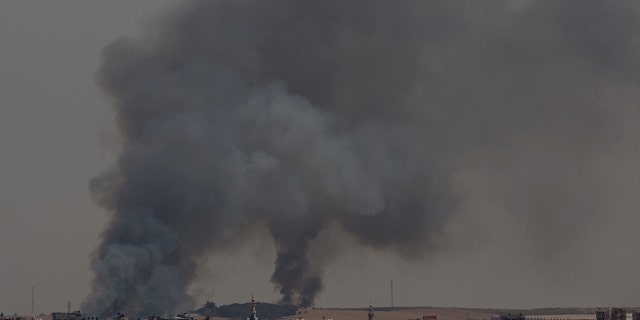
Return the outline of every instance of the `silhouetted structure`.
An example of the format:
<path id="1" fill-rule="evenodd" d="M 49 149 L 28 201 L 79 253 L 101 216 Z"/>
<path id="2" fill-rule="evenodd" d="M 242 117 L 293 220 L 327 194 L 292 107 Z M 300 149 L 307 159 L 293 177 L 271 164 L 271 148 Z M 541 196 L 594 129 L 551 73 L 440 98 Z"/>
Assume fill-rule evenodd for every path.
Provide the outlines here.
<path id="1" fill-rule="evenodd" d="M 251 311 L 250 316 L 246 319 L 249 320 L 258 320 L 256 309 L 256 303 L 254 295 L 252 293 L 251 304 Z"/>
<path id="2" fill-rule="evenodd" d="M 83 318 L 81 313 L 78 309 L 77 311 L 71 312 L 55 312 L 51 313 L 51 316 L 52 320 L 82 320 Z"/>
<path id="3" fill-rule="evenodd" d="M 604 310 L 600 308 L 596 311 L 596 320 L 626 320 L 626 312 L 625 310 L 620 308 L 613 307 L 606 310 L 607 309 Z"/>
<path id="4" fill-rule="evenodd" d="M 525 320 L 525 316 L 521 313 L 517 314 L 506 313 L 508 314 L 501 314 L 497 316 L 492 317 L 492 320 Z"/>

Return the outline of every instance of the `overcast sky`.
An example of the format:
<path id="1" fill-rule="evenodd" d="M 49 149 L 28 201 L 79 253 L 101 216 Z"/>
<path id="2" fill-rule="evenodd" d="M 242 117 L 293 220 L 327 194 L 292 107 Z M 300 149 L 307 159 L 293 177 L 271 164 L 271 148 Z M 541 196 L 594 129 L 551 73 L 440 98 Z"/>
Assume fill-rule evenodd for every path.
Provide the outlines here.
<path id="1" fill-rule="evenodd" d="M 168 7 L 173 1 L 28 1 L 9 0 L 0 2 L 0 144 L 2 152 L 0 171 L 0 312 L 28 314 L 31 308 L 31 287 L 35 286 L 35 313 L 66 310 L 67 300 L 77 309 L 89 291 L 92 275 L 89 270 L 90 256 L 99 244 L 99 235 L 107 223 L 108 214 L 92 202 L 88 187 L 89 180 L 114 161 L 117 143 L 114 114 L 109 107 L 110 100 L 96 85 L 94 76 L 100 64 L 101 49 L 124 34 L 135 34 L 148 27 L 151 18 Z M 395 306 L 525 307 L 639 305 L 640 291 L 637 274 L 640 264 L 637 254 L 637 195 L 640 188 L 638 181 L 638 113 L 634 102 L 638 92 L 637 85 L 625 85 L 603 93 L 603 99 L 623 105 L 631 116 L 616 120 L 616 143 L 599 153 L 587 153 L 578 159 L 590 163 L 584 167 L 590 178 L 583 180 L 580 171 L 574 172 L 559 187 L 574 190 L 588 189 L 574 194 L 583 197 L 604 188 L 608 197 L 601 202 L 593 219 L 578 228 L 579 235 L 562 242 L 561 248 L 548 255 L 542 252 L 556 243 L 545 243 L 545 234 L 538 231 L 551 229 L 551 241 L 557 241 L 564 227 L 577 223 L 570 215 L 566 220 L 547 217 L 551 226 L 528 228 L 528 219 L 504 213 L 521 209 L 504 201 L 519 196 L 517 180 L 523 171 L 535 172 L 556 161 L 551 155 L 565 145 L 551 146 L 544 141 L 534 141 L 524 147 L 509 149 L 508 154 L 485 154 L 477 149 L 452 178 L 455 189 L 467 195 L 460 204 L 459 212 L 447 226 L 447 234 L 458 240 L 447 243 L 456 250 L 418 261 L 405 262 L 388 252 L 376 252 L 354 245 L 345 245 L 347 250 L 337 255 L 324 271 L 324 289 L 315 301 L 318 307 L 390 305 L 389 280 L 394 279 Z M 247 245 L 238 251 L 220 253 L 203 266 L 190 290 L 199 303 L 212 300 L 219 304 L 246 301 L 253 291 L 259 300 L 274 302 L 279 298 L 270 282 L 274 258 L 274 244 L 248 234 Z M 328 237 L 346 237 L 342 244 L 358 242 L 341 233 L 329 233 Z M 571 167 L 572 158 L 563 158 L 563 168 Z M 484 208 L 482 214 L 467 214 L 474 208 Z M 522 181 L 537 185 L 528 174 Z M 602 178 L 594 183 L 592 169 Z"/>

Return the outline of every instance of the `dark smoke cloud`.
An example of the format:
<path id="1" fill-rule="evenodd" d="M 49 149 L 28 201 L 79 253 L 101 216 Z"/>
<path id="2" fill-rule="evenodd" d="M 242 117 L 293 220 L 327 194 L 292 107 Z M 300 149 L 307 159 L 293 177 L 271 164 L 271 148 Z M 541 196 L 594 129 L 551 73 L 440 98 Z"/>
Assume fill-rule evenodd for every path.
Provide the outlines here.
<path id="1" fill-rule="evenodd" d="M 597 208 L 595 197 L 574 205 L 579 195 L 570 179 L 550 189 L 548 178 L 588 176 L 590 166 L 583 161 L 616 137 L 615 121 L 622 111 L 610 109 L 604 93 L 638 82 L 638 9 L 619 2 L 579 1 L 545 2 L 511 1 L 475 2 L 357 1 L 201 1 L 187 4 L 159 20 L 155 30 L 143 38 L 124 38 L 107 46 L 97 80 L 113 98 L 124 145 L 116 165 L 90 182 L 95 200 L 114 214 L 91 264 L 96 277 L 83 309 L 92 314 L 104 315 L 121 311 L 134 315 L 170 313 L 187 308 L 193 303 L 185 290 L 195 276 L 197 265 L 205 255 L 234 244 L 251 222 L 264 223 L 278 251 L 272 280 L 282 295 L 282 302 L 310 306 L 322 288 L 322 261 L 312 261 L 308 251 L 324 229 L 337 225 L 371 248 L 392 250 L 404 257 L 418 257 L 438 248 L 433 239 L 456 211 L 456 198 L 451 190 L 451 176 L 458 170 L 497 170 L 496 176 L 522 181 L 521 190 L 505 192 L 504 205 L 536 229 L 569 221 L 584 208 Z M 524 173 L 511 162 L 532 157 L 542 159 L 548 168 L 534 168 Z M 548 241 L 566 235 L 566 229 L 549 229 Z M 584 179 L 584 191 L 598 192 L 591 179 Z M 493 168 L 486 158 L 504 161 L 504 168 Z M 542 252 L 555 245 L 539 244 Z"/>

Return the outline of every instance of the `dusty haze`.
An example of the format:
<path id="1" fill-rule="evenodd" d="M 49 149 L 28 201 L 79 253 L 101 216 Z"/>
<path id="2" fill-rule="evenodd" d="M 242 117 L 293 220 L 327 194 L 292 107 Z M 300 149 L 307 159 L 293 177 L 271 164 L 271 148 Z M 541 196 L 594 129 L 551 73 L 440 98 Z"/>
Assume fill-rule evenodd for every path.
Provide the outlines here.
<path id="1" fill-rule="evenodd" d="M 135 313 L 180 311 L 206 299 L 232 303 L 256 291 L 261 298 L 324 306 L 383 305 L 389 303 L 388 279 L 396 279 L 396 305 L 459 305 L 509 307 L 567 305 L 635 305 L 640 294 L 636 273 L 640 266 L 636 252 L 638 175 L 638 8 L 635 2 L 367 2 L 193 2 L 166 12 L 138 36 L 125 37 L 106 46 L 96 79 L 114 107 L 121 145 L 117 161 L 90 182 L 93 199 L 108 211 L 110 221 L 93 256 L 92 271 L 96 277 L 84 309 L 100 314 L 120 308 Z M 31 288 L 28 279 L 36 272 L 8 264 L 11 286 Z M 29 136 L 49 137 L 36 125 L 2 136 L 22 146 Z M 10 204 L 3 212 L 15 212 L 12 181 L 32 181 L 8 171 L 4 184 Z M 79 120 L 73 109 L 41 123 L 64 127 Z M 12 256 L 27 242 L 13 236 L 2 241 Z M 96 134 L 88 130 L 62 139 L 72 146 L 87 146 L 94 141 L 76 142 L 75 137 Z M 96 234 L 84 232 L 73 242 L 91 244 Z M 15 150 L 6 168 L 30 156 Z M 42 247 L 58 252 L 51 237 L 41 237 Z M 59 178 L 55 190 L 65 190 L 75 180 Z M 78 230 L 99 226 L 102 220 L 83 221 Z M 40 188 L 24 188 L 24 193 L 41 200 Z M 22 114 L 7 97 L 8 115 Z M 100 115 L 99 103 L 86 102 L 87 109 Z M 51 97 L 37 105 L 65 104 Z M 82 272 L 87 263 L 66 266 Z M 64 160 L 72 171 L 78 158 Z M 87 195 L 70 193 L 67 202 Z M 75 211 L 59 205 L 54 213 Z M 53 286 L 65 286 L 69 282 L 58 278 Z M 53 93 L 62 82 L 50 81 Z M 49 269 L 63 268 L 65 258 Z M 84 256 L 87 250 L 64 254 Z M 49 204 L 28 211 L 42 212 Z M 46 161 L 32 167 L 48 168 Z M 34 118 L 25 112 L 25 124 Z"/>
<path id="2" fill-rule="evenodd" d="M 572 271 L 571 264 L 601 260 L 591 248 L 603 246 L 597 238 L 599 227 L 610 230 L 612 214 L 630 215 L 623 190 L 635 187 L 626 166 L 633 166 L 636 108 L 633 103 L 638 67 L 636 7 L 595 2 L 529 3 L 524 2 L 412 3 L 330 1 L 309 3 L 290 2 L 224 1 L 192 3 L 160 18 L 156 29 L 150 36 L 117 40 L 106 48 L 98 82 L 113 96 L 124 146 L 117 163 L 90 183 L 96 201 L 114 213 L 92 265 L 96 276 L 93 291 L 82 307 L 89 313 L 104 315 L 122 310 L 130 314 L 173 313 L 194 303 L 187 291 L 205 257 L 241 244 L 250 229 L 271 237 L 277 254 L 271 279 L 285 302 L 311 306 L 323 285 L 324 268 L 343 247 L 336 243 L 319 258 L 312 252 L 342 239 L 412 259 L 427 258 L 466 247 L 472 238 L 486 238 L 487 231 L 468 222 L 479 221 L 481 227 L 498 226 L 506 243 L 521 243 L 502 256 L 507 266 L 523 264 L 543 274 L 550 272 L 570 281 L 597 270 L 596 262 Z M 321 237 L 334 228 L 354 237 Z"/>
<path id="3" fill-rule="evenodd" d="M 96 276 L 93 291 L 82 307 L 89 313 L 104 315 L 122 310 L 130 314 L 172 313 L 193 304 L 187 288 L 196 279 L 198 267 L 206 257 L 239 245 L 253 230 L 271 238 L 277 255 L 271 281 L 282 295 L 281 302 L 312 306 L 323 285 L 324 268 L 343 248 L 339 241 L 395 253 L 403 258 L 418 259 L 459 250 L 492 232 L 506 243 L 519 243 L 495 263 L 518 267 L 522 264 L 543 274 L 550 272 L 571 282 L 598 269 L 595 263 L 571 271 L 571 264 L 602 260 L 592 249 L 600 246 L 598 227 L 607 228 L 613 206 L 622 204 L 629 171 L 615 172 L 632 164 L 637 109 L 633 104 L 633 88 L 639 72 L 637 7 L 591 1 L 551 3 L 507 2 L 444 3 L 323 1 L 303 2 L 220 1 L 190 3 L 161 18 L 154 33 L 138 38 L 124 38 L 107 46 L 97 80 L 113 97 L 124 145 L 118 162 L 90 183 L 96 201 L 114 213 L 92 265 Z M 335 228 L 354 237 L 322 237 Z M 331 250 L 312 253 L 333 243 Z M 617 211 L 623 216 L 633 207 Z"/>

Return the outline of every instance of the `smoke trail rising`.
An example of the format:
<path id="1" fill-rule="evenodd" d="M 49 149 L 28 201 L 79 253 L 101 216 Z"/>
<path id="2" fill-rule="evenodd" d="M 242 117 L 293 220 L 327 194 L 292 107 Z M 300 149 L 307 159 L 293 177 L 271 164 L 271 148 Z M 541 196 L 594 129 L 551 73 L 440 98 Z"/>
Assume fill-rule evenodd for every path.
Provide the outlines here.
<path id="1" fill-rule="evenodd" d="M 553 4 L 510 1 L 489 3 L 371 1 L 274 2 L 246 1 L 191 2 L 160 20 L 154 33 L 145 38 L 119 40 L 106 47 L 98 83 L 112 96 L 124 147 L 115 165 L 90 182 L 95 200 L 114 214 L 91 265 L 96 277 L 83 309 L 91 314 L 106 315 L 121 311 L 134 315 L 169 313 L 186 308 L 192 303 L 185 290 L 195 276 L 196 265 L 204 255 L 231 244 L 250 220 L 265 223 L 278 251 L 272 280 L 283 295 L 282 302 L 311 306 L 322 287 L 322 264 L 311 267 L 308 252 L 321 231 L 335 223 L 354 235 L 362 244 L 376 248 L 391 248 L 406 258 L 423 254 L 455 208 L 450 185 L 452 163 L 460 163 L 458 156 L 478 150 L 504 150 L 515 143 L 562 136 L 558 143 L 574 144 L 588 156 L 591 147 L 576 136 L 577 131 L 603 140 L 607 129 L 599 122 L 605 113 L 588 93 L 607 83 L 626 83 L 640 65 L 628 52 L 638 35 L 628 36 L 622 31 L 637 26 L 635 11 L 618 6 L 587 1 Z M 595 28 L 578 13 L 591 13 L 590 19 L 612 23 Z M 544 15 L 549 24 L 544 26 L 535 22 Z"/>

